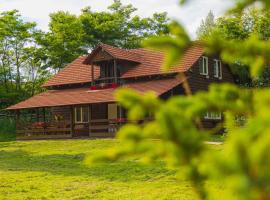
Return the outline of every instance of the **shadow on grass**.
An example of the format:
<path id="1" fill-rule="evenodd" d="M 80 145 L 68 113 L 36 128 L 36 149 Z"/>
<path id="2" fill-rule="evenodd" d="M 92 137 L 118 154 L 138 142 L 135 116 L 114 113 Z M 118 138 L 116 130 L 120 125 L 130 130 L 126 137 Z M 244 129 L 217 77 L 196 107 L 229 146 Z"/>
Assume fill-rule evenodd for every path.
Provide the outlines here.
<path id="1" fill-rule="evenodd" d="M 91 176 L 96 177 L 100 179 L 105 179 L 111 181 L 118 181 L 125 182 L 137 180 L 142 180 L 142 181 L 158 179 L 172 174 L 172 179 L 175 172 L 167 170 L 162 162 L 155 163 L 155 165 L 148 166 L 140 165 L 139 163 L 131 161 L 123 161 L 106 163 L 98 164 L 91 166 L 84 165 L 83 162 L 85 155 L 83 154 L 76 154 L 72 155 L 68 154 L 59 154 L 47 155 L 29 154 L 28 152 L 20 150 L 14 151 L 0 151 L 0 170 L 11 171 L 18 171 L 27 172 L 32 171 L 47 172 L 55 175 L 74 176 L 83 176 L 87 177 Z"/>

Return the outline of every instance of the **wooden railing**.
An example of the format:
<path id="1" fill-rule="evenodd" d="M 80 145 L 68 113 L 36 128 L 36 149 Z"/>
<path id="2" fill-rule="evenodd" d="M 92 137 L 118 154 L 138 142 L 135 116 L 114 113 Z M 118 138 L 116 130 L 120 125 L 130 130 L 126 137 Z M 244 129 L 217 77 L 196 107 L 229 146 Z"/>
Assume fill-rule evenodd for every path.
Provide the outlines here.
<path id="1" fill-rule="evenodd" d="M 37 122 L 33 123 L 27 122 L 18 122 L 17 125 L 17 138 L 20 139 L 25 139 L 52 138 L 67 138 L 72 136 L 71 133 L 71 125 L 70 121 L 60 121 L 58 122 Z"/>
<path id="2" fill-rule="evenodd" d="M 81 128 L 75 127 L 79 124 L 75 124 L 72 126 L 70 121 L 59 121 L 57 122 L 34 122 L 36 123 L 25 122 L 17 123 L 17 139 L 31 139 L 64 138 L 71 138 L 72 136 L 76 137 L 77 135 L 73 133 Z M 83 136 L 96 137 L 114 137 L 120 126 L 128 122 L 124 119 L 116 119 L 112 120 L 104 119 L 96 119 L 84 124 L 88 128 L 83 127 L 86 132 Z M 132 122 L 128 121 L 131 123 L 143 123 L 143 121 L 136 121 Z M 72 129 L 73 126 L 73 131 Z"/>

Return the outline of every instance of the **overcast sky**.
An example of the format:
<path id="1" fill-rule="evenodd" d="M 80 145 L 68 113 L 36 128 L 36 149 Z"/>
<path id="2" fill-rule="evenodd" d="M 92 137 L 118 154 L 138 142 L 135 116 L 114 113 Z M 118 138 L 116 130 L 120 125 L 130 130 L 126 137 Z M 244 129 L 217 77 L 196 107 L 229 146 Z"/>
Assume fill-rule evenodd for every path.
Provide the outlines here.
<path id="1" fill-rule="evenodd" d="M 150 15 L 155 12 L 167 12 L 170 18 L 176 19 L 184 24 L 189 33 L 195 36 L 195 32 L 201 21 L 207 14 L 211 9 L 215 16 L 219 16 L 223 14 L 226 9 L 231 5 L 230 0 L 191 0 L 193 2 L 181 8 L 178 4 L 178 0 L 122 0 L 123 4 L 132 3 L 139 10 L 135 13 L 145 17 Z M 27 20 L 34 21 L 38 23 L 38 27 L 44 30 L 48 30 L 49 14 L 53 12 L 61 10 L 68 11 L 74 14 L 79 14 L 81 9 L 89 5 L 93 10 L 105 10 L 111 4 L 113 0 L 0 0 L 0 11 L 15 9 L 19 10 L 23 16 Z"/>

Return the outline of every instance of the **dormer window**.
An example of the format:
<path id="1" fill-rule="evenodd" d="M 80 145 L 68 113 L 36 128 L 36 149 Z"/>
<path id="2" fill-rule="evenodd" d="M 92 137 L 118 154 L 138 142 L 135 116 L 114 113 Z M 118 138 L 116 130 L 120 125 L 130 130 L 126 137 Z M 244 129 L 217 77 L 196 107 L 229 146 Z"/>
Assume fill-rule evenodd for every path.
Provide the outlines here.
<path id="1" fill-rule="evenodd" d="M 216 59 L 214 59 L 214 77 L 217 78 L 222 79 L 222 64 L 220 60 Z"/>
<path id="2" fill-rule="evenodd" d="M 199 61 L 199 71 L 201 75 L 209 76 L 208 75 L 208 57 L 204 56 L 202 56 Z"/>

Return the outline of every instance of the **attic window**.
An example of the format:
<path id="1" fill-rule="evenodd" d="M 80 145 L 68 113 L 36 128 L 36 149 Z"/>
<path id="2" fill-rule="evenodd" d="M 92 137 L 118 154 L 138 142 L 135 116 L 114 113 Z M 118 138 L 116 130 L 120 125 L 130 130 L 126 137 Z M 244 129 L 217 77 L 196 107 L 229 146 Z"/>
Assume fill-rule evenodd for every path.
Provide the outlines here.
<path id="1" fill-rule="evenodd" d="M 216 59 L 214 59 L 214 77 L 217 78 L 222 79 L 222 64 L 220 60 Z"/>
<path id="2" fill-rule="evenodd" d="M 202 56 L 199 61 L 199 71 L 201 75 L 209 76 L 208 75 L 208 57 L 204 56 Z"/>

